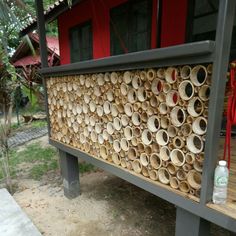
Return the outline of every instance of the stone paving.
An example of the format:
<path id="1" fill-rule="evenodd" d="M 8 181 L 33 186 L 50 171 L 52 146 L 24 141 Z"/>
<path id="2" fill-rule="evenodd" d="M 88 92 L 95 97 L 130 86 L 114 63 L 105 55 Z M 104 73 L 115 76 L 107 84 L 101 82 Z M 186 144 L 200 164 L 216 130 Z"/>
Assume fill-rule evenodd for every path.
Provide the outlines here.
<path id="1" fill-rule="evenodd" d="M 19 132 L 15 135 L 10 138 L 9 139 L 8 143 L 9 147 L 15 147 L 23 144 L 29 141 L 43 136 L 47 134 L 48 130 L 47 131 L 47 126 L 43 127 L 37 128 L 31 128 L 27 130 Z"/>

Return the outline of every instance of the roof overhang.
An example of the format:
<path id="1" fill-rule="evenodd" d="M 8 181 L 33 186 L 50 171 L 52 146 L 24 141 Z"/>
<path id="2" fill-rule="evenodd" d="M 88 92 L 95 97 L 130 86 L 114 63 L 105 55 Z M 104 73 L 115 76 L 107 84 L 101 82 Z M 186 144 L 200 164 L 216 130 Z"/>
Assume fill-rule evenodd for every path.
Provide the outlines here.
<path id="1" fill-rule="evenodd" d="M 49 7 L 45 12 L 44 10 L 45 23 L 49 23 L 54 20 L 61 14 L 66 11 L 70 9 L 70 8 L 67 3 L 67 0 L 57 0 L 54 4 Z M 34 30 L 37 29 L 37 20 L 35 19 L 24 28 L 20 31 L 20 36 L 22 37 L 28 34 Z M 82 1 L 83 0 L 72 0 L 72 4 L 71 8 L 75 5 Z"/>

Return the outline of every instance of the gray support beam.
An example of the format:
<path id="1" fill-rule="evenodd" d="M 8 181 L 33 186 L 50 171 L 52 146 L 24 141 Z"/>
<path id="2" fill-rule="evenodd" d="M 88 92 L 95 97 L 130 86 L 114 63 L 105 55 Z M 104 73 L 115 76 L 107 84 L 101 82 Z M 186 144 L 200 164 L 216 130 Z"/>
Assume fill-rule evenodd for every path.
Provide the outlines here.
<path id="1" fill-rule="evenodd" d="M 205 158 L 202 179 L 201 201 L 200 202 L 204 205 L 211 200 L 212 196 L 213 188 L 213 179 L 214 171 L 218 157 L 219 136 L 220 132 L 222 118 L 224 95 L 229 58 L 234 17 L 236 4 L 236 0 L 224 0 L 220 1 L 217 26 L 216 34 L 215 51 L 213 65 L 212 81 L 210 98 L 209 111 L 208 123 L 206 140 L 205 149 Z"/>
<path id="2" fill-rule="evenodd" d="M 176 223 L 175 236 L 209 236 L 210 234 L 210 223 L 207 221 L 203 219 L 198 216 L 191 213 L 179 207 L 177 207 L 176 214 Z"/>
<path id="3" fill-rule="evenodd" d="M 64 194 L 67 198 L 72 199 L 77 197 L 80 193 L 79 173 L 79 169 L 78 158 L 70 154 L 59 149 L 60 163 L 61 172 L 63 180 Z"/>
<path id="4" fill-rule="evenodd" d="M 41 58 L 41 67 L 43 68 L 48 67 L 48 57 L 47 46 L 46 37 L 45 26 L 44 11 L 43 4 L 43 0 L 35 0 L 36 6 L 37 21 L 37 25 L 39 37 L 40 54 Z"/>

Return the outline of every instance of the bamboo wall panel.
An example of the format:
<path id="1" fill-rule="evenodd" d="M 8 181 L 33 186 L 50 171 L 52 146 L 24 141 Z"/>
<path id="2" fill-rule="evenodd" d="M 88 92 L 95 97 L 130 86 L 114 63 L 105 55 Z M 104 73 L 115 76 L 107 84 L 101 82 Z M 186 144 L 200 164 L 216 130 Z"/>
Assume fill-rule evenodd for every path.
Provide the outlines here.
<path id="1" fill-rule="evenodd" d="M 208 114 L 208 105 L 212 65 L 199 65 L 189 66 L 181 66 L 140 70 L 112 72 L 48 78 L 47 82 L 48 102 L 51 131 L 51 138 L 81 150 L 89 154 L 133 171 L 154 181 L 158 181 L 174 189 L 194 196 L 199 197 L 201 185 L 201 176 L 204 157 L 204 148 Z"/>

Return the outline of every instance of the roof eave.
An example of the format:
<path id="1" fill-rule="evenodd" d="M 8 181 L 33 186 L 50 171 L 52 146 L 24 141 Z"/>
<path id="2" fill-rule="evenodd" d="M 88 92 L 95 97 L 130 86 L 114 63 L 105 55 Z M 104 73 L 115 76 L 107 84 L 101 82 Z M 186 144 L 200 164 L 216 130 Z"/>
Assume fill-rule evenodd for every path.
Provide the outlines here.
<path id="1" fill-rule="evenodd" d="M 70 9 L 65 0 L 58 5 L 56 6 L 51 10 L 45 14 L 44 13 L 45 19 L 45 23 L 49 23 L 54 20 L 61 14 L 66 11 Z M 22 37 L 28 34 L 34 30 L 37 29 L 37 21 L 35 21 L 28 26 L 22 30 L 20 32 L 20 36 Z M 82 1 L 83 0 L 73 0 L 72 5 L 72 7 Z"/>

